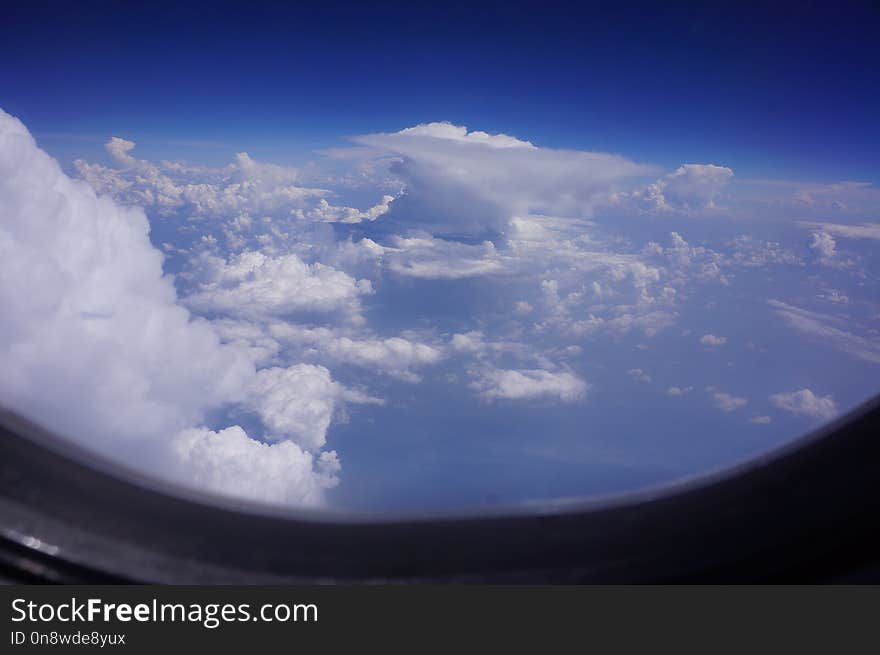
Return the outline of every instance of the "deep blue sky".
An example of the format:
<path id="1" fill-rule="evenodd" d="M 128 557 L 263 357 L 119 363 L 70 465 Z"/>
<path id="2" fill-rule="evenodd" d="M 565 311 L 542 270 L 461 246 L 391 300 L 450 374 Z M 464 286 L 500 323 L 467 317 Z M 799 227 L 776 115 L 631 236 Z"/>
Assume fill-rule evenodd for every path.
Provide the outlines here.
<path id="1" fill-rule="evenodd" d="M 216 3 L 208 10 L 199 3 L 32 2 L 5 4 L 0 32 L 0 106 L 23 119 L 44 146 L 63 160 L 96 152 L 111 133 L 137 140 L 143 156 L 179 156 L 207 162 L 224 161 L 237 149 L 280 162 L 302 159 L 310 150 L 338 143 L 344 135 L 392 130 L 430 120 L 446 120 L 493 132 L 508 132 L 547 146 L 608 150 L 671 168 L 683 162 L 713 162 L 731 166 L 739 177 L 780 177 L 813 181 L 858 180 L 878 182 L 876 155 L 880 143 L 879 10 L 862 5 L 800 3 L 736 9 L 648 8 L 556 3 L 459 3 L 414 7 L 404 3 L 376 8 L 367 3 Z"/>

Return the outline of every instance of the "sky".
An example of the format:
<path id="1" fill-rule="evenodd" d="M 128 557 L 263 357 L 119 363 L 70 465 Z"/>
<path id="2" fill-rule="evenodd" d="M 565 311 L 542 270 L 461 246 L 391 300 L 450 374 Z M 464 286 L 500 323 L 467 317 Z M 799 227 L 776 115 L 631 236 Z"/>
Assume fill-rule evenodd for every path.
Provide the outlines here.
<path id="1" fill-rule="evenodd" d="M 553 147 L 619 152 L 670 167 L 686 159 L 721 158 L 745 176 L 768 176 L 783 170 L 809 182 L 854 179 L 878 182 L 874 158 L 880 97 L 876 82 L 878 16 L 870 3 L 766 3 L 745 11 L 734 6 L 698 8 L 674 4 L 566 3 L 375 3 L 219 3 L 208 13 L 198 3 L 152 2 L 136 7 L 90 2 L 6 3 L 0 66 L 6 110 L 22 117 L 36 134 L 93 137 L 98 148 L 108 132 L 142 140 L 145 154 L 179 155 L 174 142 L 201 142 L 208 151 L 198 158 L 220 162 L 237 148 L 288 164 L 290 149 L 301 155 L 348 135 L 398 130 L 403 126 L 441 120 L 517 135 Z M 60 153 L 83 156 L 68 143 L 53 143 Z"/>
<path id="2" fill-rule="evenodd" d="M 0 319 L 0 404 L 134 468 L 211 491 L 296 508 L 374 512 L 433 512 L 550 502 L 627 491 L 728 466 L 816 429 L 880 391 L 880 242 L 878 34 L 880 12 L 868 5 L 771 4 L 744 9 L 509 3 L 414 8 L 405 4 L 221 3 L 209 12 L 189 4 L 47 3 L 12 4 L 0 32 L 0 299 L 7 310 Z"/>

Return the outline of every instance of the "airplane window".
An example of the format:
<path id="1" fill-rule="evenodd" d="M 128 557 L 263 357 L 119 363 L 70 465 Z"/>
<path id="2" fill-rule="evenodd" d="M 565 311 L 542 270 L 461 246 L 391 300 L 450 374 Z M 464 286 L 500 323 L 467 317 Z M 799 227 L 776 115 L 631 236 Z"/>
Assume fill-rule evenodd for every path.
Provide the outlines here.
<path id="1" fill-rule="evenodd" d="M 513 47 L 508 31 L 488 48 L 468 32 L 457 45 L 463 56 L 425 83 L 427 49 L 412 58 L 364 37 L 365 54 L 331 55 L 318 40 L 301 53 L 265 25 L 265 47 L 227 57 L 247 102 L 231 91 L 214 65 L 195 52 L 148 67 L 140 50 L 120 49 L 120 63 L 97 84 L 85 71 L 104 70 L 102 54 L 81 44 L 82 70 L 57 53 L 67 81 L 45 82 L 56 64 L 32 61 L 8 80 L 0 126 L 0 407 L 128 469 L 195 490 L 289 510 L 371 515 L 427 515 L 544 507 L 648 489 L 730 467 L 821 429 L 880 392 L 880 221 L 875 159 L 876 98 L 864 68 L 852 68 L 852 93 L 842 93 L 831 56 L 814 72 L 815 98 L 849 97 L 833 109 L 809 95 L 789 57 L 807 42 L 794 32 L 768 35 L 755 25 L 743 39 L 761 48 L 713 47 L 721 19 L 707 17 L 680 42 L 632 37 L 624 49 L 602 37 L 559 39 L 552 50 Z M 274 47 L 289 63 L 317 51 L 315 70 L 291 73 L 267 54 Z M 850 62 L 868 45 L 855 26 L 852 38 L 831 48 Z M 668 87 L 633 63 L 669 60 Z M 507 78 L 516 71 L 536 79 L 528 94 Z M 571 34 L 564 18 L 548 11 L 546 28 Z M 26 29 L 7 44 L 24 52 L 23 39 L 47 40 Z M 367 62 L 393 60 L 401 65 L 380 75 Z M 608 50 L 633 54 L 610 69 Z M 729 107 L 713 96 L 722 78 Z M 175 26 L 153 26 L 172 42 Z"/>

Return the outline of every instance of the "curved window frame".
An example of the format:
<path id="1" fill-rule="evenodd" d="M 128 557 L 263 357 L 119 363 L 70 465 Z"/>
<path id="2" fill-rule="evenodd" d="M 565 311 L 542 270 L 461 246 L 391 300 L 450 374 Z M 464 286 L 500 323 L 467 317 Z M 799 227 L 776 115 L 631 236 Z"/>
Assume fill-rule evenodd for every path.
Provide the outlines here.
<path id="1" fill-rule="evenodd" d="M 610 497 L 476 513 L 427 517 L 343 514 L 286 510 L 215 497 L 161 483 L 107 461 L 11 413 L 0 413 L 0 579 L 23 582 L 257 583 L 443 582 L 518 583 L 819 582 L 880 581 L 880 399 L 879 395 L 833 423 L 766 454 L 725 470 L 650 489 Z"/>

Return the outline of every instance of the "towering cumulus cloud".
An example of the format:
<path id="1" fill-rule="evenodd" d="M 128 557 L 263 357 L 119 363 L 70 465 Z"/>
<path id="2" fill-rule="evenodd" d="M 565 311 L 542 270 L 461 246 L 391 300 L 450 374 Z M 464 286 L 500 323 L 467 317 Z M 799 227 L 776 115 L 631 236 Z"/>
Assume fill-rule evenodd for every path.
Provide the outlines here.
<path id="1" fill-rule="evenodd" d="M 193 318 L 178 301 L 172 281 L 162 273 L 162 255 L 150 245 L 148 220 L 139 208 L 124 208 L 106 196 L 98 196 L 87 183 L 69 179 L 53 159 L 39 149 L 22 123 L 0 110 L 0 320 L 0 404 L 118 459 L 133 461 L 166 478 L 195 483 L 212 490 L 269 501 L 305 505 L 321 504 L 324 490 L 334 485 L 339 467 L 335 452 L 322 450 L 333 411 L 347 390 L 331 380 L 327 369 L 316 365 L 258 373 L 250 349 L 223 343 L 211 323 Z M 271 445 L 251 438 L 238 426 L 209 426 L 205 422 L 208 411 L 238 406 L 257 413 L 271 435 Z M 119 143 L 119 158 L 129 157 L 127 143 Z"/>
<path id="2" fill-rule="evenodd" d="M 649 173 L 654 170 L 620 156 L 603 153 L 540 148 L 531 143 L 503 134 L 491 135 L 446 123 L 429 123 L 390 133 L 364 135 L 355 139 L 361 146 L 397 156 L 399 160 L 393 171 L 405 184 L 406 192 L 395 204 L 392 214 L 406 214 L 408 224 L 415 219 L 436 235 L 462 234 L 493 235 L 504 233 L 512 216 L 533 212 L 589 215 L 596 205 L 606 200 L 614 188 L 629 178 Z"/>

